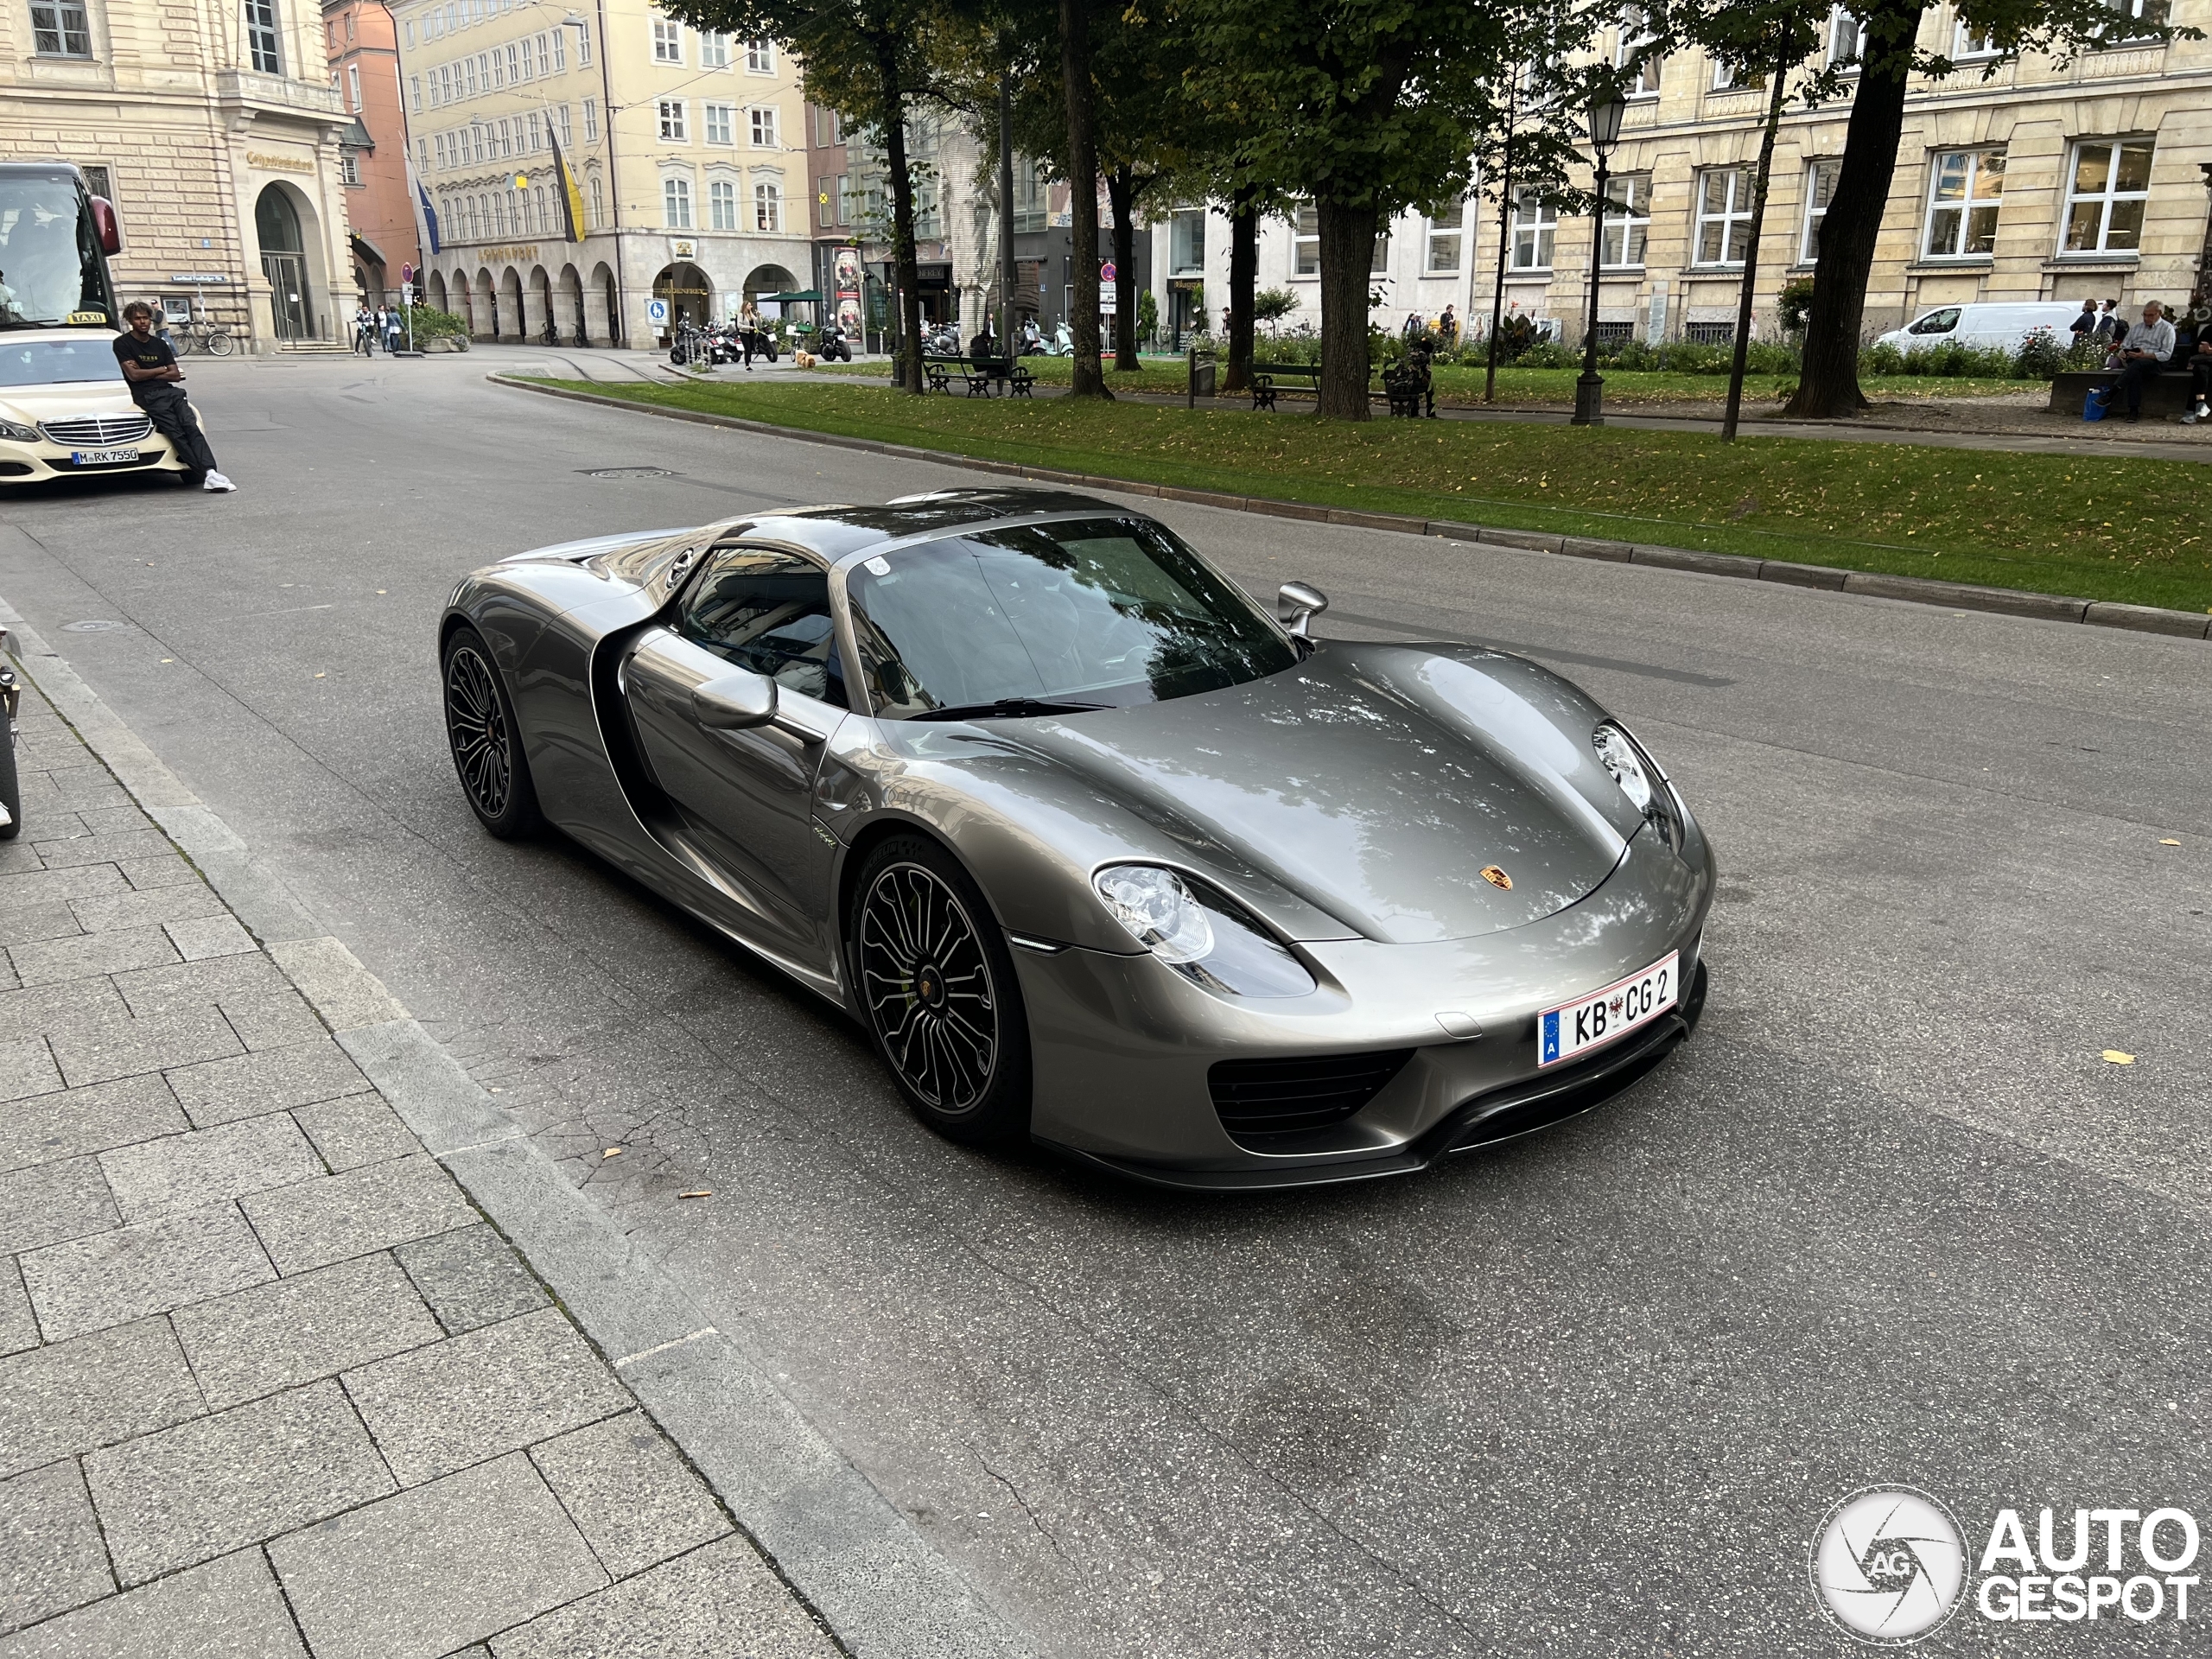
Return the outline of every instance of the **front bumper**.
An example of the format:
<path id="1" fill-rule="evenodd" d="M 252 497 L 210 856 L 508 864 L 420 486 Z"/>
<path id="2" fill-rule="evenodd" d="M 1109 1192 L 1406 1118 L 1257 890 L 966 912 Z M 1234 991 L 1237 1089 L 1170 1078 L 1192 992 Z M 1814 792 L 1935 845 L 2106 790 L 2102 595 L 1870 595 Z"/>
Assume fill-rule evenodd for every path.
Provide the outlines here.
<path id="1" fill-rule="evenodd" d="M 1087 1162 L 1166 1185 L 1247 1191 L 1370 1179 L 1414 1171 L 1451 1153 L 1516 1135 L 1593 1107 L 1655 1066 L 1695 1027 L 1707 981 L 1699 954 L 1713 883 L 1713 862 L 1700 836 L 1680 855 L 1643 833 L 1605 884 L 1576 905 L 1541 922 L 1478 938 L 1419 945 L 1332 940 L 1300 947 L 1323 982 L 1312 996 L 1273 1002 L 1214 998 L 1149 957 L 1070 949 L 1048 957 L 1016 952 L 1032 1034 L 1035 1139 Z M 1233 1134 L 1217 1109 L 1208 1074 L 1222 1061 L 1352 1056 L 1405 1051 L 1411 1054 L 1370 1098 L 1342 1120 L 1294 1135 Z M 1676 1010 L 1565 1068 L 1539 1065 L 1536 1015 L 1645 967 L 1675 950 L 1688 993 Z"/>
<path id="2" fill-rule="evenodd" d="M 186 465 L 174 454 L 167 440 L 156 432 L 130 446 L 139 449 L 139 459 L 134 461 L 79 467 L 72 461 L 72 448 L 44 440 L 31 444 L 0 440 L 0 486 L 36 484 L 63 477 L 85 477 L 154 472 L 184 472 Z"/>

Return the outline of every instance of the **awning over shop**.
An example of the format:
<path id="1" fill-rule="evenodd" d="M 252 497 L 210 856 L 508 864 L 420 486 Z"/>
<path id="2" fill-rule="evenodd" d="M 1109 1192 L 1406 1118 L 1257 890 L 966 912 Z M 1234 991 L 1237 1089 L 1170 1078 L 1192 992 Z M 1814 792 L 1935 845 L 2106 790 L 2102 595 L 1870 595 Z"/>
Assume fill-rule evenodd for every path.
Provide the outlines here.
<path id="1" fill-rule="evenodd" d="M 354 248 L 363 257 L 379 267 L 388 266 L 388 262 L 379 249 L 359 232 L 350 232 L 350 241 Z"/>
<path id="2" fill-rule="evenodd" d="M 782 303 L 809 302 L 819 303 L 823 297 L 819 289 L 809 289 L 778 293 L 760 296 L 763 300 Z"/>

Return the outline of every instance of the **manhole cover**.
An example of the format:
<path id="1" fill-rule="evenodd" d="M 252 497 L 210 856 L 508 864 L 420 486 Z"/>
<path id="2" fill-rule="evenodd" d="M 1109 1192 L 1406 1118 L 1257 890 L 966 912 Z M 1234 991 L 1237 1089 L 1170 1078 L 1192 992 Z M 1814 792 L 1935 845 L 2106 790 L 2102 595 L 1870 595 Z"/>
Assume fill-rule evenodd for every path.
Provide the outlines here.
<path id="1" fill-rule="evenodd" d="M 112 620 L 94 619 L 79 620 L 63 625 L 63 631 L 76 632 L 96 632 L 124 630 L 129 625 L 124 622 Z"/>
<path id="2" fill-rule="evenodd" d="M 669 469 L 642 466 L 581 469 L 585 475 L 603 480 L 656 478 L 675 476 L 674 473 Z"/>

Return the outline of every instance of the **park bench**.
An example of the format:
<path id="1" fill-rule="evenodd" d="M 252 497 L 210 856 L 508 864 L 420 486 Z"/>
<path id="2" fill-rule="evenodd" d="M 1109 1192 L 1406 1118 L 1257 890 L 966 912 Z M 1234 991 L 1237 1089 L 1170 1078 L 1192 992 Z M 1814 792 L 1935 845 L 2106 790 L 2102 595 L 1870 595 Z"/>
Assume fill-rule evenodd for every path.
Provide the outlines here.
<path id="1" fill-rule="evenodd" d="M 922 360 L 928 390 L 949 392 L 952 379 L 960 378 L 969 396 L 993 396 L 998 386 L 1004 385 L 1008 395 L 1030 397 L 1034 383 L 1033 374 L 1019 362 L 1001 359 L 972 359 L 966 357 L 925 355 Z"/>
<path id="2" fill-rule="evenodd" d="M 1291 381 L 1318 391 L 1319 365 L 1282 364 L 1255 361 L 1251 367 L 1251 392 L 1254 410 L 1275 409 L 1279 381 Z"/>
<path id="3" fill-rule="evenodd" d="M 2154 419 L 2185 412 L 2190 406 L 2193 380 L 2187 368 L 2171 366 L 2144 387 L 2143 414 Z M 2120 378 L 2116 371 L 2099 370 L 2061 372 L 2053 378 L 2049 410 L 2051 413 L 2078 416 L 2082 414 L 2084 400 L 2090 390 L 2112 387 Z M 2185 362 L 2183 353 L 2177 348 L 2175 359 Z"/>

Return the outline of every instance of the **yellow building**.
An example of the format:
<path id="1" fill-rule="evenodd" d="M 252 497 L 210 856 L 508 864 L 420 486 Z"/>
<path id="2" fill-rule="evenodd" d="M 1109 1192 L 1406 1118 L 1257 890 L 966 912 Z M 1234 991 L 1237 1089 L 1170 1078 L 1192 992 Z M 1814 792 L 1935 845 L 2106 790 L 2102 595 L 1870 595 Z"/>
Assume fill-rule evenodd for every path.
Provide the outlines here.
<path id="1" fill-rule="evenodd" d="M 353 125 L 328 79 L 318 8 L 304 0 L 245 0 L 232 7 L 156 5 L 153 0 L 22 0 L 0 11 L 0 159 L 73 161 L 118 208 L 124 245 L 111 264 L 118 298 L 159 302 L 173 318 L 206 315 L 252 351 L 340 340 L 354 302 L 343 178 L 352 159 L 339 142 Z"/>
<path id="2" fill-rule="evenodd" d="M 1944 7 L 1929 12 L 1919 45 L 1950 54 L 1962 67 L 1943 81 L 1920 79 L 1910 91 L 1902 144 L 1868 289 L 1865 320 L 1868 334 L 1896 327 L 1936 306 L 1980 300 L 2117 298 L 2126 313 L 2152 298 L 2182 305 L 2203 280 L 2212 149 L 2212 41 L 2162 45 L 2129 40 L 2129 22 L 2151 0 L 2120 0 L 2110 45 L 2063 67 L 2041 58 L 1998 64 Z M 1632 95 L 1613 171 L 1599 297 L 1600 334 L 1719 340 L 1732 338 L 1766 92 L 1736 86 L 1702 54 L 1684 52 L 1648 70 Z M 1774 337 L 1773 302 L 1781 285 L 1813 270 L 1814 236 L 1845 146 L 1849 103 L 1786 114 L 1777 140 L 1757 283 L 1755 335 Z M 1506 284 L 1507 302 L 1579 340 L 1587 304 L 1591 225 L 1524 198 L 1516 207 Z M 1830 19 L 1826 53 L 1847 65 L 1857 54 L 1857 24 L 1840 10 Z M 2173 22 L 2212 26 L 2212 0 L 2176 0 Z M 1484 226 L 1483 300 L 1497 254 L 1496 219 Z M 1620 61 L 1637 44 L 1633 21 L 1603 42 Z"/>
<path id="3" fill-rule="evenodd" d="M 697 30 L 626 0 L 586 0 L 575 9 L 547 0 L 402 0 L 394 9 L 416 175 L 435 211 L 441 252 L 426 257 L 428 302 L 465 316 L 478 338 L 559 341 L 645 345 L 664 339 L 677 322 L 731 316 L 747 297 L 800 289 L 808 267 L 805 133 L 798 69 L 774 45 Z M 553 164 L 556 144 L 576 180 L 582 219 L 571 243 Z"/>

